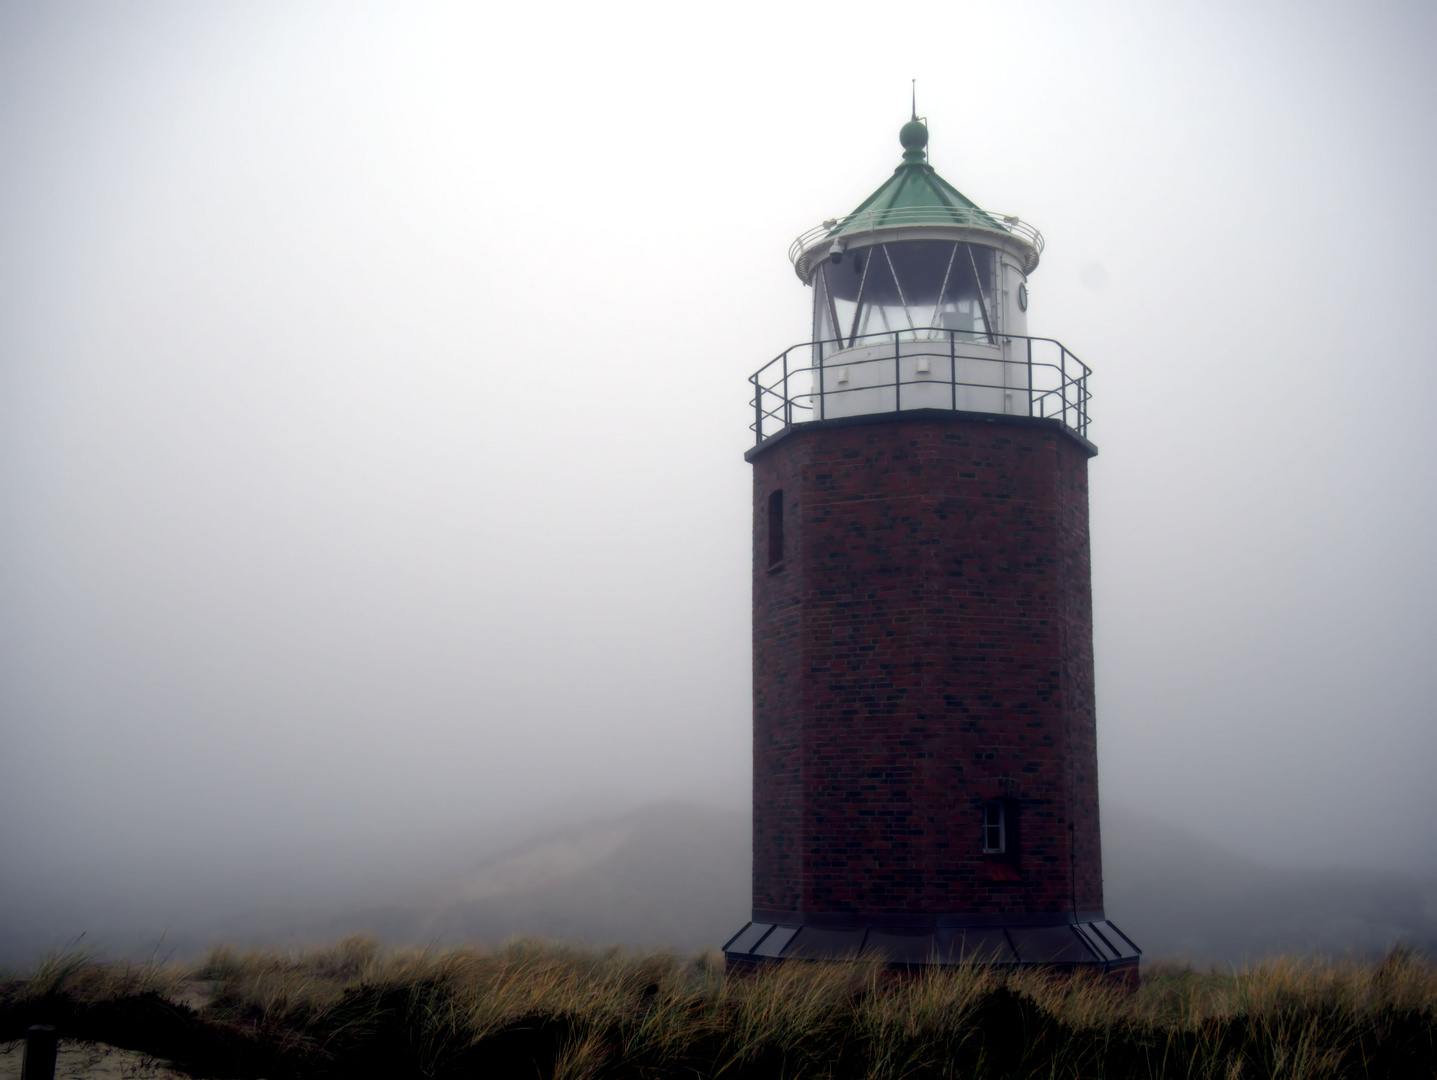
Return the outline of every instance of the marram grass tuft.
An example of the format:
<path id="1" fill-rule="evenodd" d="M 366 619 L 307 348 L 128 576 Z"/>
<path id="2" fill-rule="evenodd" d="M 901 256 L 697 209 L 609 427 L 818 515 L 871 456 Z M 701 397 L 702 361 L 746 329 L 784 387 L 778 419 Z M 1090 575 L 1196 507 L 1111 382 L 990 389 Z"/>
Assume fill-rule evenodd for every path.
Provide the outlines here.
<path id="1" fill-rule="evenodd" d="M 54 956 L 0 984 L 0 1039 L 19 1039 L 30 1023 L 57 1023 L 65 1037 L 105 1042 L 164 1058 L 197 1078 L 452 1078 L 485 1076 L 593 1080 L 612 1078 L 1010 1078 L 1293 1078 L 1437 1075 L 1437 967 L 1412 953 L 1396 950 L 1380 963 L 1283 959 L 1226 974 L 1151 964 L 1135 994 L 1098 976 L 962 967 L 898 977 L 873 964 L 783 964 L 741 976 L 725 975 L 722 957 L 711 951 L 688 960 L 665 954 L 516 941 L 495 949 L 386 950 L 370 938 L 349 938 L 330 948 L 291 953 L 216 948 L 197 969 L 103 964 L 80 952 Z"/>

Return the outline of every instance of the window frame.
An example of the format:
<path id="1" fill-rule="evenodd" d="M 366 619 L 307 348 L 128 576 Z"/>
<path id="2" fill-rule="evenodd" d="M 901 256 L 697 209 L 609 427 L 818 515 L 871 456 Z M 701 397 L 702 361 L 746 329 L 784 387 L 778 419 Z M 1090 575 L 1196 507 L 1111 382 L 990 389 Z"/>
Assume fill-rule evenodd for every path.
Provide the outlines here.
<path id="1" fill-rule="evenodd" d="M 1007 836 L 1007 819 L 1008 815 L 1006 801 L 1001 798 L 985 800 L 983 807 L 982 830 L 982 850 L 985 855 L 1004 855 L 1008 853 Z"/>

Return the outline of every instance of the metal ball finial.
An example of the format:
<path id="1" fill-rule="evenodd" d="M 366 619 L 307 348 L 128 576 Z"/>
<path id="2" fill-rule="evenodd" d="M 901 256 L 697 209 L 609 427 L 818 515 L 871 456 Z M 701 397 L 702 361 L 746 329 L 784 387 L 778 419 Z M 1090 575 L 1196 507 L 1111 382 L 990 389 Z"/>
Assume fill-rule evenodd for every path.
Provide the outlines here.
<path id="1" fill-rule="evenodd" d="M 926 126 L 922 121 L 915 119 L 903 124 L 899 134 L 900 142 L 906 151 L 905 158 L 915 154 L 920 160 L 928 141 L 928 132 Z"/>

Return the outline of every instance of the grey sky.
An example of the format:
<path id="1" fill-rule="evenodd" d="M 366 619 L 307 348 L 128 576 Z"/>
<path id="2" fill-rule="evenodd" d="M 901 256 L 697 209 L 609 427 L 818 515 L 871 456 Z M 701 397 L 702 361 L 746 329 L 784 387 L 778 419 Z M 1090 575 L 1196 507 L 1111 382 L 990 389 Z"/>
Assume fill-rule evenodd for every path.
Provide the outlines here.
<path id="1" fill-rule="evenodd" d="M 585 805 L 681 796 L 742 805 L 748 794 L 748 373 L 807 334 L 809 297 L 783 257 L 794 234 L 855 205 L 895 166 L 913 76 L 938 171 L 981 205 L 1032 220 L 1049 243 L 1032 285 L 1032 332 L 1058 337 L 1094 368 L 1093 540 L 1102 793 L 1274 862 L 1371 864 L 1437 874 L 1433 404 L 1437 15 L 1429 4 L 618 5 L 0 4 L 0 853 L 8 877 L 43 895 L 125 870 L 152 892 L 197 876 L 215 882 L 405 857 L 415 846 Z"/>

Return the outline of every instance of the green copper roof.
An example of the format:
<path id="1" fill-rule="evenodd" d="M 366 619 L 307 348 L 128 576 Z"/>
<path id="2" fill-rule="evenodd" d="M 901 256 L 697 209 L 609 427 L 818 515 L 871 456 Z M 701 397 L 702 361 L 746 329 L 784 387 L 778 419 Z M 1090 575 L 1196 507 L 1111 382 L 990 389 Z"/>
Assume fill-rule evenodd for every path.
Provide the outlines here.
<path id="1" fill-rule="evenodd" d="M 1008 232 L 1000 221 L 985 212 L 940 176 L 926 161 L 927 128 L 921 121 L 914 119 L 905 124 L 900 131 L 900 141 L 904 148 L 903 160 L 891 177 L 851 213 L 837 223 L 827 235 L 835 237 L 889 225 L 917 226 L 957 224 Z"/>
<path id="2" fill-rule="evenodd" d="M 886 230 L 940 226 L 1001 233 L 1024 249 L 1025 272 L 1035 270 L 1045 242 L 1038 230 L 1014 216 L 984 211 L 936 173 L 926 160 L 928 133 L 925 125 L 915 117 L 902 127 L 899 138 L 904 148 L 903 160 L 889 179 L 850 214 L 840 219 L 830 219 L 798 236 L 788 250 L 798 277 L 808 283 L 817 259 L 827 255 L 836 240 L 847 246 L 861 234 L 873 235 Z"/>

